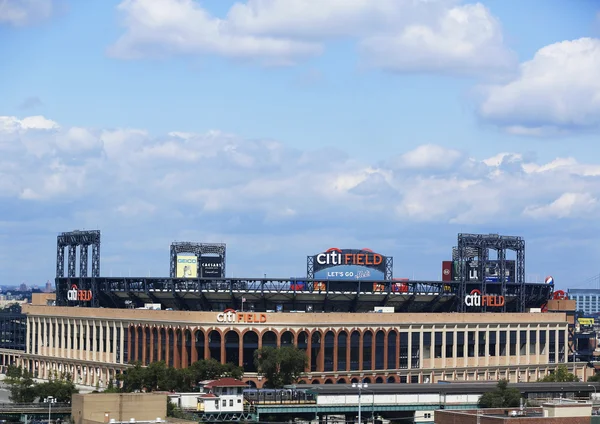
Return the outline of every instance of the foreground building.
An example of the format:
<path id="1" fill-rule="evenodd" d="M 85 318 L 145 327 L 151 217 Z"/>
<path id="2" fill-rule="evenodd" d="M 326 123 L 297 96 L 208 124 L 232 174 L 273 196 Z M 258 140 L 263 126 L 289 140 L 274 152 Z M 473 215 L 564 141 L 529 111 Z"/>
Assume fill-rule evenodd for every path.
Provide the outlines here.
<path id="1" fill-rule="evenodd" d="M 212 358 L 244 367 L 246 372 L 244 380 L 251 386 L 261 387 L 263 382 L 257 374 L 253 361 L 254 350 L 267 346 L 295 345 L 307 352 L 309 363 L 303 383 L 349 383 L 361 380 L 366 382 L 433 383 L 440 380 L 479 381 L 506 378 L 513 382 L 535 381 L 555 369 L 558 364 L 568 362 L 568 324 L 565 312 L 547 313 L 272 313 L 204 312 L 47 306 L 48 301 L 39 297 L 34 304 L 22 307 L 27 319 L 26 349 L 18 358 L 19 363 L 43 379 L 55 372 L 70 372 L 77 383 L 104 386 L 132 361 L 140 361 L 145 364 L 163 360 L 170 366 L 182 368 L 200 359 Z M 585 381 L 587 369 L 585 363 L 569 364 L 571 369 Z"/>

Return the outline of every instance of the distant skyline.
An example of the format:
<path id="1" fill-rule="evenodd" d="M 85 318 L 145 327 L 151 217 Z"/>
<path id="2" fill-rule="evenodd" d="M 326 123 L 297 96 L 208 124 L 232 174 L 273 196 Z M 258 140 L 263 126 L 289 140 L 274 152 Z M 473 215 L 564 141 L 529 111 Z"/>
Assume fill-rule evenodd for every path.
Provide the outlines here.
<path id="1" fill-rule="evenodd" d="M 44 284 L 55 277 L 56 234 L 77 229 L 102 230 L 102 275 L 167 276 L 169 271 L 169 244 L 174 241 L 226 242 L 229 276 L 304 277 L 307 256 L 331 247 L 368 248 L 394 257 L 395 277 L 441 279 L 441 261 L 449 259 L 459 232 L 522 235 L 527 242 L 526 273 L 531 281 L 552 274 L 558 287 L 598 287 L 600 248 L 600 24 L 600 4 L 595 0 L 492 0 L 477 2 L 450 0 L 134 0 L 87 2 L 68 0 L 0 0 L 0 54 L 3 59 L 0 85 L 0 284 Z"/>

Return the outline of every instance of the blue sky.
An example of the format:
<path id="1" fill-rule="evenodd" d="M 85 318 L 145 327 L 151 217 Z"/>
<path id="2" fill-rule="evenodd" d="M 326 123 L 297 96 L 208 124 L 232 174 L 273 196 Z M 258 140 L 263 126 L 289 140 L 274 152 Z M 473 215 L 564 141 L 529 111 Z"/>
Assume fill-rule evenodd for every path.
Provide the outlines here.
<path id="1" fill-rule="evenodd" d="M 594 0 L 551 0 L 462 2 L 451 0 L 278 0 L 248 1 L 136 0 L 89 2 L 62 0 L 0 0 L 0 280 L 1 284 L 21 283 L 40 284 L 54 277 L 56 233 L 77 228 L 100 229 L 103 235 L 102 273 L 106 275 L 167 275 L 169 244 L 174 240 L 228 243 L 228 271 L 237 276 L 300 276 L 305 270 L 305 256 L 333 246 L 348 248 L 367 247 L 395 257 L 395 276 L 437 280 L 459 232 L 523 235 L 527 242 L 527 270 L 531 281 L 552 274 L 560 287 L 585 286 L 584 280 L 598 273 L 599 242 L 600 150 L 598 146 L 600 111 L 600 4 Z"/>

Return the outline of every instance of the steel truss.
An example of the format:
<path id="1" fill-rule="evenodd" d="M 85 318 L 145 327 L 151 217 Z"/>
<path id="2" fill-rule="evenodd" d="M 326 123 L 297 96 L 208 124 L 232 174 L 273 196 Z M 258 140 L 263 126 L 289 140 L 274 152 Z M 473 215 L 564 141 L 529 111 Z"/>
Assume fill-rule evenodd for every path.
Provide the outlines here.
<path id="1" fill-rule="evenodd" d="M 226 244 L 222 243 L 205 243 L 183 242 L 175 242 L 171 244 L 170 251 L 170 274 L 171 278 L 176 278 L 177 262 L 177 255 L 180 253 L 190 253 L 195 254 L 198 260 L 197 265 L 197 275 L 201 276 L 201 256 L 209 254 L 218 255 L 222 263 L 221 272 L 221 278 L 225 278 L 226 254 Z"/>
<path id="2" fill-rule="evenodd" d="M 242 412 L 238 413 L 233 412 L 229 413 L 217 413 L 213 414 L 209 413 L 200 414 L 198 418 L 200 422 L 205 423 L 220 423 L 243 422 L 249 422 L 256 421 L 256 415 L 251 413 Z"/>
<path id="3" fill-rule="evenodd" d="M 247 311 L 263 312 L 276 309 L 276 305 L 285 305 L 284 311 L 296 310 L 315 311 L 321 310 L 346 312 L 367 311 L 380 306 L 394 306 L 397 312 L 419 312 L 454 311 L 461 282 L 421 281 L 411 281 L 399 283 L 391 281 L 363 281 L 359 280 L 341 281 L 336 280 L 320 281 L 302 279 L 249 279 L 237 278 L 215 279 L 141 278 L 103 278 L 57 278 L 57 304 L 66 300 L 66 290 L 74 284 L 82 290 L 92 290 L 93 300 L 89 306 L 113 308 L 126 308 L 126 301 L 132 302 L 132 307 L 143 307 L 145 303 L 160 303 L 165 308 L 200 311 L 221 310 L 228 308 L 242 309 L 242 298 L 246 299 L 243 309 Z M 545 284 L 527 284 L 507 283 L 505 294 L 507 309 L 515 312 L 520 310 L 521 291 L 525 290 L 526 306 L 539 308 L 552 294 L 552 286 Z M 481 287 L 479 283 L 470 282 L 466 284 L 468 290 Z M 489 293 L 500 294 L 500 286 L 496 283 Z"/>
<path id="4" fill-rule="evenodd" d="M 527 297 L 525 287 L 525 242 L 523 238 L 514 236 L 503 236 L 496 234 L 466 234 L 460 233 L 458 237 L 458 246 L 453 249 L 453 259 L 459 263 L 459 271 L 458 312 L 465 312 L 466 306 L 463 300 L 468 293 L 467 288 L 468 281 L 467 270 L 467 261 L 478 258 L 478 275 L 481 294 L 485 295 L 489 287 L 500 284 L 500 294 L 506 296 L 507 292 L 506 269 L 506 254 L 507 250 L 515 251 L 517 256 L 515 267 L 515 284 L 520 285 L 518 312 L 525 312 L 527 305 Z M 485 280 L 485 271 L 489 258 L 489 250 L 496 250 L 499 264 L 499 282 L 487 284 Z M 502 308 L 502 312 L 506 312 L 506 303 Z M 484 305 L 483 312 L 487 309 Z"/>
<path id="5" fill-rule="evenodd" d="M 57 249 L 56 278 L 60 278 L 65 277 L 65 270 L 64 249 L 68 249 L 67 269 L 68 277 L 72 278 L 76 276 L 77 248 L 79 247 L 80 252 L 79 277 L 88 277 L 88 250 L 91 245 L 92 249 L 92 258 L 91 277 L 100 277 L 100 242 L 101 238 L 99 229 L 91 231 L 80 231 L 66 232 L 62 233 L 57 236 Z"/>

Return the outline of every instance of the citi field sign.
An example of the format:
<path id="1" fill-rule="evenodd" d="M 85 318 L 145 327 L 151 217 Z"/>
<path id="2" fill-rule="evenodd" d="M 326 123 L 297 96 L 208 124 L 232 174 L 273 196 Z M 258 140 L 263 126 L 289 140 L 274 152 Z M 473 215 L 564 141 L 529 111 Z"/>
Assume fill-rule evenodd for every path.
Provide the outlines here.
<path id="1" fill-rule="evenodd" d="M 320 269 L 337 266 L 347 266 L 352 265 L 379 268 L 384 264 L 384 256 L 373 252 L 371 249 L 363 248 L 365 249 L 356 250 L 333 248 L 329 248 L 325 252 L 315 255 L 315 263 Z"/>
<path id="2" fill-rule="evenodd" d="M 222 323 L 267 323 L 267 315 L 263 313 L 252 313 L 238 312 L 233 309 L 227 309 L 217 315 L 217 322 Z"/>
<path id="3" fill-rule="evenodd" d="M 504 296 L 494 295 L 482 295 L 480 290 L 474 289 L 471 293 L 465 296 L 465 302 L 466 306 L 473 307 L 480 307 L 484 306 L 495 307 L 500 307 L 505 304 L 505 300 Z"/>
<path id="4" fill-rule="evenodd" d="M 71 289 L 67 291 L 67 300 L 70 301 L 90 301 L 92 298 L 92 291 L 90 290 L 82 290 L 78 289 L 77 285 L 72 284 Z"/>

